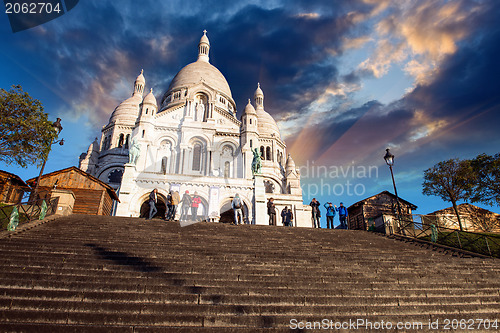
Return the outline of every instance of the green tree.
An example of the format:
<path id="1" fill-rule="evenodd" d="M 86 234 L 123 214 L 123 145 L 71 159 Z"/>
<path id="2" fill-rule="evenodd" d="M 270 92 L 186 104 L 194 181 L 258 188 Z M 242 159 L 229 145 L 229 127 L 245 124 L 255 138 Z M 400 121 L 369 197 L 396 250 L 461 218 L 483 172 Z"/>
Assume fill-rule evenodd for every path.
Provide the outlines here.
<path id="1" fill-rule="evenodd" d="M 468 179 L 468 175 L 471 171 L 470 162 L 457 159 L 452 159 L 440 162 L 434 166 L 424 171 L 423 194 L 428 196 L 432 195 L 441 197 L 443 200 L 451 202 L 459 224 L 460 230 L 464 230 L 463 229 L 457 205 L 457 201 L 468 199 L 470 191 L 470 182 Z"/>
<path id="2" fill-rule="evenodd" d="M 469 195 L 471 202 L 478 202 L 492 206 L 495 205 L 500 206 L 500 153 L 493 156 L 485 154 L 479 154 L 475 159 L 470 160 L 471 172 L 470 178 L 471 188 Z"/>
<path id="3" fill-rule="evenodd" d="M 22 167 L 40 162 L 46 158 L 50 150 L 50 144 L 57 135 L 53 129 L 40 101 L 31 97 L 29 94 L 23 91 L 21 85 L 13 85 L 9 91 L 0 88 L 0 161 L 9 165 L 14 163 Z"/>

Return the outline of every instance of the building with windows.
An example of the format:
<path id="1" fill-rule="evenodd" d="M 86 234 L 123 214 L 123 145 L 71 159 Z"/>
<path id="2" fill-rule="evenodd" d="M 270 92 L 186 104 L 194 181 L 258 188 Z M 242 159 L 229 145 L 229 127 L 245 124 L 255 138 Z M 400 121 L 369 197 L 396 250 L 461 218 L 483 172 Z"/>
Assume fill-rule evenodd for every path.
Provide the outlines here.
<path id="1" fill-rule="evenodd" d="M 197 215 L 216 221 L 231 221 L 231 200 L 237 192 L 244 202 L 244 214 L 248 223 L 268 224 L 266 203 L 270 196 L 274 198 L 278 216 L 285 205 L 292 208 L 297 226 L 311 226 L 310 214 L 306 211 L 309 207 L 303 205 L 299 171 L 286 148 L 275 120 L 264 108 L 264 93 L 258 83 L 252 102 L 250 98 L 240 117 L 232 96 L 230 87 L 223 74 L 209 62 L 210 43 L 205 31 L 198 45 L 198 59 L 179 70 L 158 103 L 151 89 L 143 98 L 146 81 L 142 70 L 135 81 L 132 96 L 118 105 L 112 113 L 107 125 L 103 126 L 100 140 L 96 139 L 80 157 L 80 168 L 107 183 L 118 191 L 120 199 L 115 214 L 121 216 L 140 216 L 146 211 L 149 192 L 154 188 L 158 189 L 160 200 L 164 202 L 169 191 L 178 191 L 181 196 L 188 190 L 191 195 L 196 191 L 202 202 Z M 254 177 L 252 170 L 252 164 L 255 148 L 262 155 L 262 172 Z M 133 148 L 137 157 L 136 162 L 128 158 Z"/>

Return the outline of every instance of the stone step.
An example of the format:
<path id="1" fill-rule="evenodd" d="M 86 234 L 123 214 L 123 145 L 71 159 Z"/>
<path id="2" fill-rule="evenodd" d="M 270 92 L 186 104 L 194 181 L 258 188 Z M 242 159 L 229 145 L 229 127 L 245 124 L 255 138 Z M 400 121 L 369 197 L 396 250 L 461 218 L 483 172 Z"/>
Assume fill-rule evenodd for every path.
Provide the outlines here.
<path id="1" fill-rule="evenodd" d="M 500 311 L 500 265 L 498 260 L 453 257 L 368 233 L 359 231 L 319 230 L 262 226 L 229 226 L 220 224 L 200 223 L 182 229 L 178 223 L 166 223 L 160 220 L 146 221 L 141 219 L 82 216 L 61 218 L 0 240 L 0 331 L 90 331 L 173 332 L 209 331 L 218 332 L 244 332 L 291 331 L 290 319 L 317 321 L 327 318 L 348 320 L 357 317 L 379 322 L 383 319 L 393 321 L 421 320 L 426 328 L 430 319 L 495 317 Z"/>
<path id="2" fill-rule="evenodd" d="M 18 311 L 60 312 L 75 313 L 114 314 L 174 314 L 185 316 L 195 313 L 205 316 L 216 315 L 273 315 L 277 314 L 289 316 L 338 316 L 348 313 L 353 316 L 384 315 L 390 312 L 393 315 L 404 315 L 433 314 L 442 312 L 446 309 L 446 313 L 473 313 L 478 312 L 496 314 L 500 309 L 500 304 L 494 303 L 459 304 L 455 303 L 444 304 L 440 303 L 434 304 L 348 304 L 330 304 L 326 305 L 308 303 L 307 298 L 302 306 L 258 302 L 252 303 L 224 302 L 214 295 L 208 301 L 202 296 L 198 304 L 157 304 L 104 302 L 37 300 L 11 299 L 13 300 L 0 299 L 0 306 L 5 312 Z"/>
<path id="3" fill-rule="evenodd" d="M 166 280 L 177 279 L 184 279 L 189 281 L 210 279 L 216 281 L 235 281 L 277 283 L 323 283 L 327 284 L 344 283 L 354 280 L 360 282 L 369 282 L 374 280 L 378 283 L 384 283 L 397 282 L 401 284 L 408 283 L 418 283 L 441 282 L 445 276 L 451 281 L 455 278 L 459 278 L 468 283 L 495 282 L 496 274 L 455 272 L 448 274 L 439 273 L 421 274 L 417 272 L 393 272 L 386 274 L 381 270 L 377 272 L 331 272 L 319 270 L 307 270 L 314 276 L 310 277 L 304 277 L 302 270 L 279 270 L 271 270 L 261 271 L 253 269 L 249 270 L 242 268 L 228 268 L 217 270 L 212 269 L 204 271 L 198 266 L 197 270 L 193 268 L 180 271 L 177 266 L 168 271 L 155 263 L 143 262 L 139 264 L 118 264 L 114 266 L 93 266 L 84 268 L 67 264 L 31 266 L 18 265 L 4 267 L 4 275 L 7 279 L 13 276 L 25 279 L 42 279 L 57 275 L 72 277 L 77 276 L 87 276 L 91 274 L 96 277 L 135 278 L 143 278 L 147 272 L 149 278 Z M 382 277 L 378 275 L 387 275 Z"/>
<path id="4" fill-rule="evenodd" d="M 234 304 L 257 305 L 261 304 L 274 305 L 351 305 L 383 306 L 388 305 L 394 306 L 409 305 L 441 305 L 445 306 L 456 305 L 489 304 L 496 305 L 500 304 L 500 297 L 492 291 L 478 296 L 447 294 L 431 294 L 412 292 L 397 294 L 390 296 L 373 293 L 361 293 L 357 295 L 338 295 L 328 294 L 316 295 L 312 294 L 305 296 L 278 290 L 262 294 L 229 293 L 225 291 L 215 294 L 209 294 L 214 290 L 209 290 L 205 293 L 194 293 L 198 290 L 191 291 L 179 289 L 165 292 L 149 291 L 142 293 L 135 291 L 104 291 L 86 290 L 70 291 L 66 290 L 36 289 L 9 289 L 1 288 L 0 293 L 0 300 L 5 304 L 17 300 L 21 301 L 26 300 L 30 301 L 39 300 L 65 302 L 69 301 L 82 302 L 112 302 L 117 303 L 124 302 L 128 304 L 136 302 L 142 303 L 191 304 L 223 304 L 230 305 Z"/>
<path id="5" fill-rule="evenodd" d="M 130 326 L 167 327 L 217 327 L 221 328 L 230 327 L 246 327 L 269 328 L 273 327 L 290 328 L 293 319 L 304 322 L 320 322 L 326 317 L 319 315 L 303 316 L 295 318 L 277 313 L 270 315 L 250 315 L 243 313 L 236 315 L 219 314 L 202 316 L 194 314 L 189 315 L 169 314 L 164 313 L 156 314 L 97 313 L 87 312 L 39 311 L 13 310 L 0 313 L 0 321 L 6 323 L 21 323 L 28 317 L 32 323 L 42 324 L 56 323 L 54 324 L 87 325 L 98 326 L 105 325 L 116 326 L 125 323 Z M 331 316 L 325 318 L 338 322 L 347 322 L 359 319 L 373 323 L 383 321 L 387 323 L 408 322 L 420 323 L 427 326 L 430 321 L 449 319 L 460 319 L 473 317 L 494 320 L 496 315 L 489 312 L 472 312 L 427 314 L 429 313 L 401 314 L 368 314 Z"/>

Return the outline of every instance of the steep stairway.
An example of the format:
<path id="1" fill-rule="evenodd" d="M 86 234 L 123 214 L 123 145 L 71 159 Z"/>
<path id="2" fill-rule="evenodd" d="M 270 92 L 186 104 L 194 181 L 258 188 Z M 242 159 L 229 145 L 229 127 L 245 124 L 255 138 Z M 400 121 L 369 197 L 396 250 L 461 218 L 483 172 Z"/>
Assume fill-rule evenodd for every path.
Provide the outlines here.
<path id="1" fill-rule="evenodd" d="M 130 218 L 74 215 L 55 220 L 0 240 L 0 332 L 297 332 L 321 323 L 326 328 L 354 331 L 352 323 L 356 322 L 358 331 L 381 331 L 380 322 L 388 324 L 391 332 L 421 331 L 462 331 L 464 321 L 477 332 L 498 330 L 492 325 L 500 319 L 500 261 L 495 259 L 459 258 L 361 231 L 308 229 L 265 226 L 236 226 L 212 223 L 200 223 L 181 228 L 178 223 Z M 439 323 L 439 330 L 429 327 L 429 323 Z M 444 328 L 448 320 L 450 330 Z"/>

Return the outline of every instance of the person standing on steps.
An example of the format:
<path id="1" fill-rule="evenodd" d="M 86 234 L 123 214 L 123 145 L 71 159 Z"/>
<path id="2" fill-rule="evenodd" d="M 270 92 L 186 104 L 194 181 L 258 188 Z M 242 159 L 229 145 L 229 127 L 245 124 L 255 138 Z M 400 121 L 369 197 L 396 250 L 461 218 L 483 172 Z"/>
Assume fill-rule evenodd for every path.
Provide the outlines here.
<path id="1" fill-rule="evenodd" d="M 335 206 L 336 211 L 340 214 L 339 215 L 340 229 L 347 229 L 347 226 L 346 219 L 348 215 L 348 213 L 347 209 L 343 204 L 343 202 L 340 202 L 340 204 L 338 208 Z"/>
<path id="2" fill-rule="evenodd" d="M 235 220 L 234 224 L 236 225 L 240 224 L 244 224 L 244 222 L 242 208 L 243 207 L 242 202 L 239 196 L 239 194 L 235 194 L 235 196 L 233 200 L 232 201 L 231 205 L 234 212 L 234 218 Z M 238 220 L 238 215 L 240 218 L 240 223 Z"/>
<path id="3" fill-rule="evenodd" d="M 179 219 L 181 221 L 186 221 L 188 217 L 189 209 L 190 208 L 192 203 L 192 199 L 190 195 L 189 196 L 189 191 L 186 190 L 182 198 L 181 203 L 181 215 Z"/>
<path id="4" fill-rule="evenodd" d="M 267 203 L 267 212 L 269 216 L 269 225 L 271 225 L 275 226 L 276 224 L 276 210 L 273 198 L 270 198 Z"/>
<path id="5" fill-rule="evenodd" d="M 284 225 L 289 227 L 293 227 L 293 214 L 291 209 L 286 209 L 285 218 L 285 223 Z"/>
<path id="6" fill-rule="evenodd" d="M 172 209 L 172 191 L 170 191 L 167 196 L 166 199 L 166 204 L 165 221 L 169 221 Z"/>
<path id="7" fill-rule="evenodd" d="M 312 208 L 312 216 L 313 224 L 314 228 L 321 228 L 320 223 L 320 219 L 321 215 L 320 210 L 319 208 L 320 204 L 316 199 L 317 198 L 313 198 L 310 204 L 310 205 Z"/>
<path id="8" fill-rule="evenodd" d="M 288 211 L 288 207 L 286 205 L 282 211 L 281 210 L 281 214 L 282 222 L 283 226 L 287 226 L 286 223 L 286 215 Z"/>
<path id="9" fill-rule="evenodd" d="M 175 219 L 177 208 L 179 204 L 180 200 L 180 196 L 178 191 L 174 191 L 172 194 L 172 210 L 170 216 L 170 220 L 174 221 Z"/>
<path id="10" fill-rule="evenodd" d="M 156 188 L 150 193 L 149 198 L 149 207 L 150 207 L 148 220 L 151 220 L 153 216 L 157 213 L 156 202 L 157 204 L 157 190 Z"/>
<path id="11" fill-rule="evenodd" d="M 336 213 L 335 208 L 330 201 L 329 203 L 325 203 L 324 207 L 325 207 L 327 212 L 326 214 L 327 224 L 327 228 L 330 229 L 334 229 L 334 218 Z"/>
<path id="12" fill-rule="evenodd" d="M 197 192 L 195 191 L 192 199 L 191 208 L 192 216 L 192 220 L 196 221 L 197 217 L 197 213 L 199 206 L 199 205 L 201 202 L 201 198 L 199 197 Z"/>

